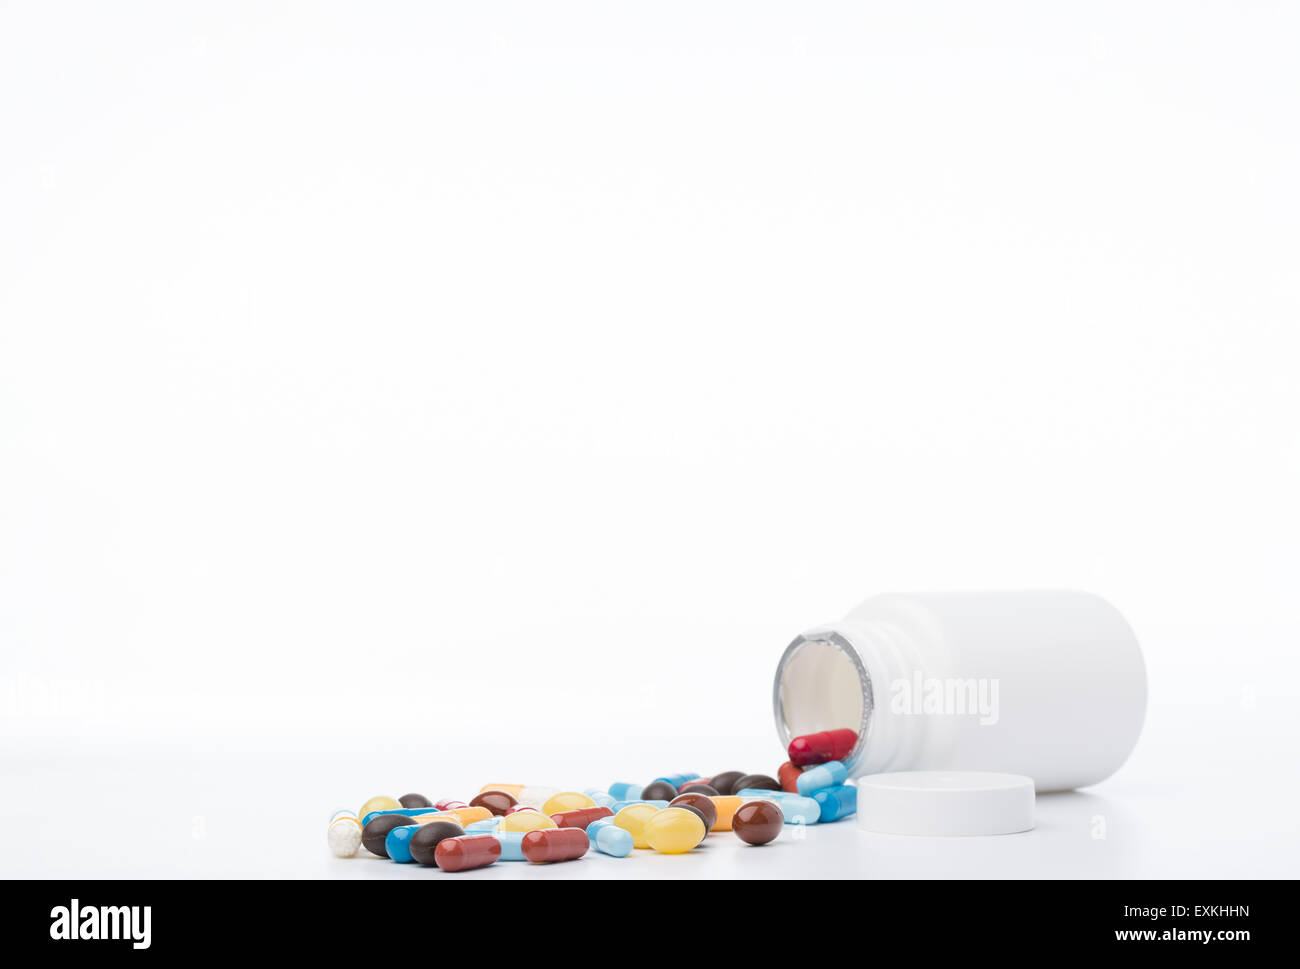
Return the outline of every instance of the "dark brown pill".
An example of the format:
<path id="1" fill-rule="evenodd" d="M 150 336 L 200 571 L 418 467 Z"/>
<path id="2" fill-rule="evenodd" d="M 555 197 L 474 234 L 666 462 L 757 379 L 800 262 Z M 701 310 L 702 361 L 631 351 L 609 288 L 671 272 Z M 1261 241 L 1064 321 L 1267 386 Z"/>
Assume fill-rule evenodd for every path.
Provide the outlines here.
<path id="1" fill-rule="evenodd" d="M 402 807 L 407 808 L 428 808 L 433 806 L 432 802 L 425 796 L 417 793 L 410 793 L 401 796 L 398 800 Z"/>
<path id="2" fill-rule="evenodd" d="M 460 825 L 447 821 L 436 821 L 422 825 L 410 839 L 409 848 L 413 860 L 425 866 L 437 866 L 435 854 L 438 843 L 447 838 L 464 836 L 464 832 Z"/>
<path id="3" fill-rule="evenodd" d="M 764 845 L 776 839 L 781 832 L 784 821 L 781 809 L 774 802 L 763 800 L 747 801 L 737 809 L 732 820 L 732 829 L 740 839 L 752 845 Z"/>
<path id="4" fill-rule="evenodd" d="M 658 780 L 648 785 L 643 789 L 640 800 L 670 800 L 676 797 L 678 793 L 677 788 L 667 781 Z"/>
<path id="5" fill-rule="evenodd" d="M 701 814 L 705 823 L 706 833 L 712 830 L 717 820 L 717 808 L 709 795 L 685 790 L 669 803 L 671 807 L 685 807 L 694 809 Z"/>
<path id="6" fill-rule="evenodd" d="M 744 772 L 736 771 L 728 771 L 713 776 L 710 781 L 710 785 L 716 789 L 720 795 L 730 795 L 736 790 L 735 782 L 746 776 Z"/>
<path id="7" fill-rule="evenodd" d="M 742 777 L 734 783 L 732 790 L 734 794 L 747 789 L 756 789 L 778 791 L 782 789 L 779 781 L 767 775 L 757 774 L 750 774 Z"/>
<path id="8" fill-rule="evenodd" d="M 680 789 L 679 794 L 691 793 L 695 793 L 707 796 L 719 796 L 720 792 L 710 784 L 698 783 L 688 783 Z"/>
<path id="9" fill-rule="evenodd" d="M 381 857 L 389 857 L 385 845 L 388 833 L 394 828 L 415 823 L 411 817 L 405 815 L 397 814 L 395 815 L 378 815 L 374 817 L 363 827 L 362 836 L 362 843 L 367 850 Z"/>
<path id="10" fill-rule="evenodd" d="M 494 816 L 503 816 L 519 803 L 516 798 L 507 792 L 496 790 L 489 790 L 478 793 L 469 803 L 469 807 L 483 807 L 489 810 Z"/>

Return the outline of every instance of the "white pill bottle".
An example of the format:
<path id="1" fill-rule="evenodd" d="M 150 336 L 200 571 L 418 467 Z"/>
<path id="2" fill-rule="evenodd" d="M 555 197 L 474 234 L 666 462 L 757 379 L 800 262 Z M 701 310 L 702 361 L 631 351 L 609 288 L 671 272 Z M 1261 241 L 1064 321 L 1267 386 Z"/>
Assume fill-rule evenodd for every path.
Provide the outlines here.
<path id="1" fill-rule="evenodd" d="M 1136 637 L 1122 615 L 1104 599 L 1078 591 L 996 591 L 881 595 L 866 600 L 839 622 L 817 627 L 798 636 L 786 649 L 776 670 L 773 699 L 777 729 L 783 746 L 796 736 L 845 728 L 856 730 L 858 740 L 844 760 L 851 776 L 898 771 L 987 771 L 1027 775 L 1040 793 L 1094 785 L 1117 770 L 1136 746 L 1146 708 L 1146 673 Z"/>

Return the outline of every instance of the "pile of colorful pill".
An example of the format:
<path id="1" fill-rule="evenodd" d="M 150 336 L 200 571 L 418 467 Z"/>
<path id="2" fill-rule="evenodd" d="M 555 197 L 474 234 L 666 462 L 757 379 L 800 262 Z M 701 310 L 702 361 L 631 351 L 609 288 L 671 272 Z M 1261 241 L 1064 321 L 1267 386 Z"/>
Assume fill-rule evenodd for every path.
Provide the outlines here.
<path id="1" fill-rule="evenodd" d="M 730 771 L 708 777 L 685 773 L 661 776 L 644 786 L 622 782 L 581 792 L 506 783 L 486 783 L 468 803 L 450 799 L 433 802 L 421 794 L 372 797 L 357 812 L 335 811 L 328 826 L 328 847 L 338 857 L 353 857 L 363 845 L 369 853 L 401 863 L 416 863 L 452 872 L 484 867 L 498 861 L 558 862 L 580 858 L 590 849 L 615 857 L 627 857 L 636 849 L 650 849 L 667 854 L 683 854 L 702 844 L 711 832 L 732 832 L 750 846 L 774 842 L 786 824 L 805 825 L 836 821 L 855 813 L 857 788 L 848 784 L 843 760 L 857 740 L 853 730 L 834 730 L 795 738 L 788 747 L 789 760 L 778 769 L 778 777 Z"/>

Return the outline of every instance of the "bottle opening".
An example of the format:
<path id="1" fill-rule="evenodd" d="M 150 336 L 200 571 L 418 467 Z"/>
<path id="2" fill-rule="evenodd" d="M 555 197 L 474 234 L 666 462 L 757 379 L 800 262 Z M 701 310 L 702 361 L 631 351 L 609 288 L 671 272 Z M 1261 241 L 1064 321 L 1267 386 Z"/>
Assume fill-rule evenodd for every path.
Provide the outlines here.
<path id="1" fill-rule="evenodd" d="M 857 741 L 845 761 L 851 771 L 865 744 L 873 707 L 872 681 L 858 654 L 844 637 L 834 632 L 797 637 L 785 651 L 778 666 L 774 683 L 774 706 L 777 730 L 784 746 L 795 737 L 827 730 L 850 729 L 857 733 Z"/>

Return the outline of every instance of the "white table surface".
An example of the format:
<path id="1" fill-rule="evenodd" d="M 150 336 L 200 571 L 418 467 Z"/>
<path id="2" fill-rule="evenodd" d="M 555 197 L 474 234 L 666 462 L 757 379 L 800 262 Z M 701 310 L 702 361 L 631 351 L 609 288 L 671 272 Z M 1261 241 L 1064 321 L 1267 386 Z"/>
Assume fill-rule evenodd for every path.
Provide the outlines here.
<path id="1" fill-rule="evenodd" d="M 45 741 L 9 747 L 2 760 L 9 793 L 0 802 L 0 820 L 16 839 L 5 854 L 4 876 L 79 878 L 389 878 L 418 880 L 451 876 L 359 853 L 354 859 L 335 859 L 325 847 L 326 820 L 336 807 L 358 808 L 372 794 L 418 790 L 432 797 L 467 797 L 483 783 L 514 781 L 580 788 L 631 777 L 584 776 L 573 751 L 491 745 L 473 750 L 413 741 L 370 749 L 362 737 L 341 743 L 333 754 L 310 750 L 307 738 L 254 741 L 246 737 L 223 748 L 211 742 L 145 740 L 94 747 Z M 1184 723 L 1165 714 L 1151 724 L 1137 753 L 1117 776 L 1089 791 L 1038 796 L 1036 830 L 1002 837 L 937 839 L 866 834 L 852 820 L 800 829 L 788 825 L 779 841 L 760 849 L 745 846 L 731 834 L 714 833 L 703 848 L 684 856 L 662 856 L 642 850 L 623 860 L 592 854 L 578 862 L 543 866 L 507 862 L 455 877 L 478 878 L 1037 878 L 1179 878 L 1294 877 L 1300 870 L 1294 763 L 1261 746 L 1258 722 L 1219 713 L 1213 725 L 1189 709 Z M 763 768 L 761 761 L 711 764 L 628 744 L 616 751 L 586 750 L 581 759 L 620 758 L 631 765 L 667 761 L 661 770 Z M 525 770 L 480 766 L 522 762 L 550 763 L 549 776 L 525 776 Z M 94 824 L 98 837 L 73 836 L 82 823 Z"/>

